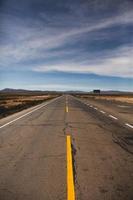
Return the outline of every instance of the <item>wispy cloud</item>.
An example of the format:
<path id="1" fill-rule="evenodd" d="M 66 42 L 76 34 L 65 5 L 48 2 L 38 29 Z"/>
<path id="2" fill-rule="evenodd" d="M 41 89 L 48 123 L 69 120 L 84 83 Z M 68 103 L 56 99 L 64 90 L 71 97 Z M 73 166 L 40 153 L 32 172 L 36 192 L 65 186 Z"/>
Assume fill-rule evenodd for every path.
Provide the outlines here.
<path id="1" fill-rule="evenodd" d="M 91 86 L 89 89 L 89 87 L 84 85 L 82 87 L 81 84 L 78 84 L 74 86 L 70 84 L 48 84 L 42 85 L 44 84 L 39 85 L 39 84 L 37 85 L 29 85 L 28 88 L 32 90 L 36 89 L 39 90 L 37 89 L 42 90 L 58 90 L 62 91 L 71 90 L 82 90 L 86 91 L 87 90 L 91 90 Z"/>
<path id="2" fill-rule="evenodd" d="M 14 70 L 21 70 L 38 72 L 57 71 L 76 73 L 95 73 L 93 74 L 121 77 L 133 77 L 133 60 L 132 56 L 133 52 L 133 40 L 132 36 L 133 18 L 133 11 L 132 13 L 133 4 L 128 0 L 124 0 L 122 4 L 119 2 L 109 0 L 101 2 L 101 0 L 87 1 L 68 2 L 60 1 L 55 4 L 39 0 L 38 3 L 33 0 L 28 0 L 28 3 L 24 0 L 21 7 L 16 4 L 5 3 L 5 7 L 1 8 L 1 12 L 0 16 L 1 20 L 0 43 L 0 69 L 5 70 L 11 69 Z"/>
<path id="3" fill-rule="evenodd" d="M 133 23 L 133 14 L 132 12 L 128 12 L 118 16 L 112 17 L 107 19 L 103 19 L 98 21 L 92 21 L 88 24 L 83 26 L 84 25 L 75 28 L 67 27 L 67 29 L 60 29 L 57 27 L 47 27 L 45 30 L 40 21 L 40 25 L 38 28 L 38 25 L 32 27 L 28 27 L 23 24 L 21 19 L 16 19 L 16 17 L 15 16 L 15 21 L 17 21 L 17 28 L 16 26 L 11 28 L 10 38 L 12 34 L 12 39 L 15 35 L 15 38 L 11 40 L 8 44 L 2 45 L 0 47 L 1 57 L 1 61 L 3 65 L 7 65 L 9 61 L 9 64 L 13 64 L 27 60 L 30 60 L 38 58 L 45 58 L 56 55 L 55 54 L 55 52 L 49 52 L 51 49 L 63 47 L 65 48 L 64 46 L 73 42 L 75 38 L 82 41 L 82 37 L 84 37 L 84 34 L 94 33 L 94 34 L 98 31 L 105 29 L 110 28 L 117 25 L 129 25 Z M 93 35 L 91 35 L 89 40 L 93 40 Z M 99 40 L 101 39 L 100 37 Z"/>
<path id="4" fill-rule="evenodd" d="M 68 72 L 87 73 L 92 73 L 100 75 L 114 76 L 123 77 L 132 77 L 133 75 L 133 56 L 132 58 L 133 52 L 133 47 L 129 47 L 125 46 L 126 47 L 119 48 L 116 50 L 110 53 L 109 52 L 101 58 L 99 58 L 95 59 L 95 62 L 91 63 L 90 60 L 88 64 L 88 60 L 82 60 L 82 58 L 80 58 L 81 60 L 78 64 L 75 60 L 75 62 L 66 63 L 66 65 L 64 62 L 51 65 L 46 64 L 48 65 L 37 66 L 33 68 L 33 71 L 43 72 L 50 71 L 61 71 Z"/>

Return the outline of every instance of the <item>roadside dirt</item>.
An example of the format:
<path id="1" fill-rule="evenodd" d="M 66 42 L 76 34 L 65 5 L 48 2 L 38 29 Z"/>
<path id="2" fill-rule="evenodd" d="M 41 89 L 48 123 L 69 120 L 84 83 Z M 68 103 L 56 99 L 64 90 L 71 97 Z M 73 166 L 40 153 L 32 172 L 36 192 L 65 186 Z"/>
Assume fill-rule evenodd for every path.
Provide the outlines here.
<path id="1" fill-rule="evenodd" d="M 103 100 L 112 101 L 121 102 L 128 103 L 132 103 L 133 105 L 133 96 L 127 95 L 128 96 L 123 96 L 109 95 L 95 95 L 97 96 L 91 95 L 83 95 L 82 97 L 82 95 L 79 97 L 84 98 L 91 98 L 95 100 L 96 99 Z"/>
<path id="2" fill-rule="evenodd" d="M 53 98 L 57 96 L 53 95 L 31 95 L 33 96 L 28 95 L 24 96 L 26 95 L 8 95 L 10 94 L 6 95 L 0 96 L 0 118 L 2 118 L 14 113 L 30 107 L 44 102 L 45 101 Z"/>
<path id="3" fill-rule="evenodd" d="M 116 101 L 129 103 L 133 103 L 133 97 L 118 97 L 108 96 L 110 97 L 106 96 L 104 97 L 95 97 L 95 99 L 104 99 L 110 101 L 110 100 L 113 101 L 111 100 Z"/>

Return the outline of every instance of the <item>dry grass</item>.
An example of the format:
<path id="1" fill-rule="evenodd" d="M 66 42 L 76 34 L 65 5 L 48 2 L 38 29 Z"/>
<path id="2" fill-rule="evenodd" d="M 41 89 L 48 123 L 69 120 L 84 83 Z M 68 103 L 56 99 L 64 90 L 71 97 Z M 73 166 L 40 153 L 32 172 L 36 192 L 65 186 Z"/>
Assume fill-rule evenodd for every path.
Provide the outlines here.
<path id="1" fill-rule="evenodd" d="M 17 96 L 12 98 L 8 96 L 6 100 L 6 96 L 4 100 L 2 100 L 4 99 L 0 100 L 0 106 L 5 106 L 7 108 L 14 106 L 21 105 L 25 103 L 29 102 L 29 103 L 34 101 L 34 102 L 42 100 L 42 101 L 46 100 L 50 98 L 50 95 L 44 95 L 40 96 Z"/>
<path id="2" fill-rule="evenodd" d="M 117 101 L 121 102 L 132 103 L 133 105 L 133 97 L 127 97 L 129 96 L 125 97 L 117 97 L 111 96 L 107 96 L 101 97 L 103 96 L 99 97 L 101 96 L 97 97 L 94 98 L 96 99 L 102 99 L 110 101 L 110 100 L 113 101 Z"/>
<path id="3" fill-rule="evenodd" d="M 99 99 L 103 100 L 112 101 L 120 102 L 133 104 L 133 95 L 92 95 L 88 94 L 90 95 L 77 95 L 81 98 L 86 98 Z"/>
<path id="4" fill-rule="evenodd" d="M 57 96 L 58 95 L 12 95 L 6 94 L 8 95 L 1 95 L 0 98 L 0 118 L 2 118 L 14 113 L 30 107 L 42 103 L 47 100 L 51 99 Z"/>

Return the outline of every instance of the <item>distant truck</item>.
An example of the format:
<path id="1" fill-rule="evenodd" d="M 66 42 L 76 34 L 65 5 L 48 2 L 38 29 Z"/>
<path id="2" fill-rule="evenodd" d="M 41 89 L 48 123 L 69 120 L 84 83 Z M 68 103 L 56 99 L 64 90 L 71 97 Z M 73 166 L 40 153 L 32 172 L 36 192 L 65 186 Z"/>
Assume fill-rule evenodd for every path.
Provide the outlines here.
<path id="1" fill-rule="evenodd" d="M 98 90 L 93 90 L 93 93 L 96 94 L 100 94 L 101 91 L 97 89 Z"/>

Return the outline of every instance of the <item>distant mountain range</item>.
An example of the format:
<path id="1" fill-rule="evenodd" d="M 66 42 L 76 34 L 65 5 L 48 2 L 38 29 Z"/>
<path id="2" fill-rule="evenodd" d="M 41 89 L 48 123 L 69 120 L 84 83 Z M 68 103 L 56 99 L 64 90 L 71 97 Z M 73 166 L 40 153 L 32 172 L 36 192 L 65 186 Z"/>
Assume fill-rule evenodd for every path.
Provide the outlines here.
<path id="1" fill-rule="evenodd" d="M 6 88 L 1 90 L 0 91 L 3 92 L 7 93 L 18 92 L 18 93 L 25 92 L 29 92 L 29 90 L 20 89 L 16 89 Z"/>
<path id="2" fill-rule="evenodd" d="M 117 91 L 113 90 L 110 90 L 104 91 L 105 90 L 101 91 L 101 94 L 128 94 L 126 93 L 130 94 L 128 93 L 133 94 L 133 92 L 127 91 L 119 91 L 115 90 Z M 92 93 L 93 93 L 93 91 L 89 92 Z"/>
<path id="3" fill-rule="evenodd" d="M 51 94 L 56 93 L 60 93 L 57 91 L 46 91 L 36 90 L 32 90 L 18 89 L 7 88 L 0 90 L 1 93 L 16 94 L 14 93 L 19 94 L 47 94 L 50 93 L 48 94 L 53 93 Z"/>
<path id="4" fill-rule="evenodd" d="M 36 90 L 32 90 L 18 89 L 6 88 L 1 90 L 0 91 L 2 93 L 14 93 L 21 94 L 25 93 L 28 94 L 33 93 L 37 94 L 38 92 L 38 94 L 43 93 L 43 94 L 52 93 L 61 93 L 76 94 L 89 94 L 87 93 L 91 94 L 94 92 L 92 91 L 87 91 L 89 92 L 82 91 L 78 91 L 74 90 L 70 91 L 48 91 Z M 121 91 L 107 90 L 109 91 L 102 91 L 99 93 L 104 94 L 133 94 L 133 92 Z"/>

